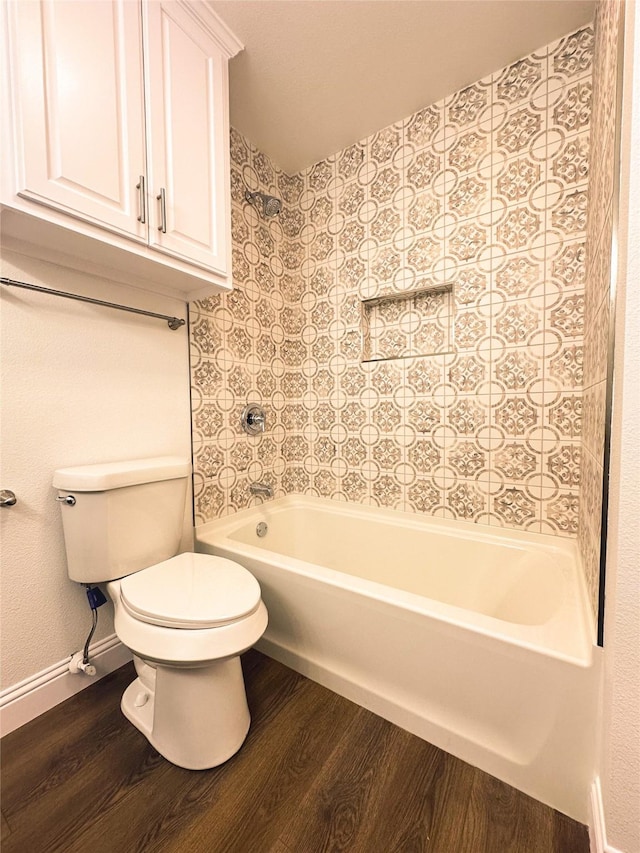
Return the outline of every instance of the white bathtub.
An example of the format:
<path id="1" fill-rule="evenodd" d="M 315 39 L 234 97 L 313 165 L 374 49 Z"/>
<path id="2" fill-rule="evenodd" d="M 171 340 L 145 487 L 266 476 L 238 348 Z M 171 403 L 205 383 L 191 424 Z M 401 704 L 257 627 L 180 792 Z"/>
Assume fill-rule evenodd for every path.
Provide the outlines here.
<path id="1" fill-rule="evenodd" d="M 582 822 L 587 822 L 588 791 L 593 777 L 596 680 L 586 600 L 574 542 L 544 535 L 508 531 L 308 497 L 289 496 L 196 528 L 197 550 L 238 560 L 259 579 L 270 623 L 258 649 L 398 725 Z M 260 538 L 255 529 L 263 521 L 269 530 Z"/>

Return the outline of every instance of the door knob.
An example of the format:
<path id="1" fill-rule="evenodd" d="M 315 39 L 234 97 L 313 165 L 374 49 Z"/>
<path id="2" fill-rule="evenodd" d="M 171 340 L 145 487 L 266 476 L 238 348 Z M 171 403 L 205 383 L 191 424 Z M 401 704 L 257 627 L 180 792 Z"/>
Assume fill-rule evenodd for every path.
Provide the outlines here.
<path id="1" fill-rule="evenodd" d="M 10 507 L 15 505 L 17 501 L 14 491 L 4 489 L 0 491 L 0 507 Z"/>

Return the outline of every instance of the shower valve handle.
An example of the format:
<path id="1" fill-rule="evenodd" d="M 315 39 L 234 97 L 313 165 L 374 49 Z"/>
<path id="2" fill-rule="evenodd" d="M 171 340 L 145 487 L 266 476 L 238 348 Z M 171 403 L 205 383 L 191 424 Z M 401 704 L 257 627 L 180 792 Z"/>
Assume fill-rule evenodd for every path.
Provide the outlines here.
<path id="1" fill-rule="evenodd" d="M 264 410 L 261 406 L 255 405 L 247 405 L 243 411 L 241 417 L 241 424 L 244 431 L 251 435 L 256 435 L 265 431 L 266 423 L 266 415 Z"/>
<path id="2" fill-rule="evenodd" d="M 250 426 L 254 426 L 262 429 L 264 425 L 264 416 L 260 413 L 249 412 L 247 416 L 247 422 Z"/>

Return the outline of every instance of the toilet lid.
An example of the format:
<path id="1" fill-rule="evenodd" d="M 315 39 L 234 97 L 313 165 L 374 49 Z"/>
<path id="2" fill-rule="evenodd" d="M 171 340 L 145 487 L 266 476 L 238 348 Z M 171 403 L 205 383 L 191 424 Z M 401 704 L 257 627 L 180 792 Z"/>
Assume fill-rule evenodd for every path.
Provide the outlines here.
<path id="1" fill-rule="evenodd" d="M 120 595 L 123 606 L 135 618 L 148 623 L 173 628 L 197 629 L 218 627 L 244 618 L 256 610 L 260 602 L 261 592 L 257 580 L 240 565 L 228 559 L 205 554 L 184 553 L 123 578 L 121 582 Z"/>

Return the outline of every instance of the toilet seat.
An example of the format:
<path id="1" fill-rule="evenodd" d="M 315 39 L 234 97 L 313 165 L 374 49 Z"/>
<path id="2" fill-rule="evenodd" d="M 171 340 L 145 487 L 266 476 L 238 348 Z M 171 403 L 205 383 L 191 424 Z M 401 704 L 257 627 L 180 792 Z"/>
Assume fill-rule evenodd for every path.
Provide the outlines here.
<path id="1" fill-rule="evenodd" d="M 195 553 L 183 553 L 123 578 L 120 582 L 120 599 L 126 612 L 137 620 L 153 625 L 177 629 L 198 629 L 215 628 L 232 624 L 253 614 L 260 607 L 261 593 L 257 580 L 239 564 L 225 558 Z"/>

